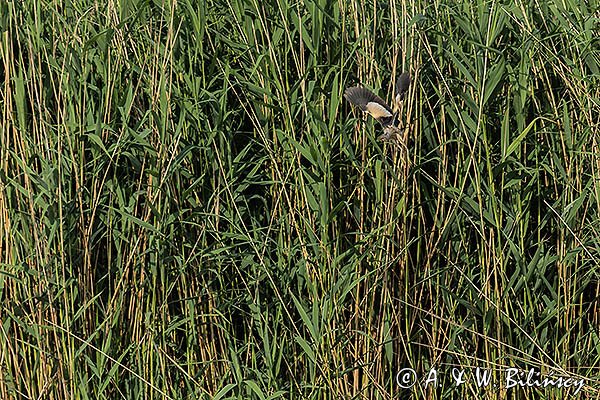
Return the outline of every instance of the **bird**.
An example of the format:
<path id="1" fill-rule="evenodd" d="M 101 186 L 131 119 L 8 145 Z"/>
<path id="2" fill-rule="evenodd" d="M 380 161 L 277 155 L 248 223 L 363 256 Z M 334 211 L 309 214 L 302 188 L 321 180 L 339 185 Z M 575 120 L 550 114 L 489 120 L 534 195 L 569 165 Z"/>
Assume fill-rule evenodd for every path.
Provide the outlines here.
<path id="1" fill-rule="evenodd" d="M 383 128 L 383 134 L 379 136 L 379 140 L 387 141 L 399 138 L 400 130 L 396 125 L 395 121 L 398 113 L 399 105 L 410 86 L 411 82 L 411 77 L 409 73 L 405 72 L 398 77 L 396 84 L 394 101 L 395 100 L 394 108 L 390 107 L 383 99 L 367 89 L 360 87 L 350 87 L 345 90 L 344 97 L 352 104 L 359 107 L 363 111 L 367 113 L 380 122 Z"/>

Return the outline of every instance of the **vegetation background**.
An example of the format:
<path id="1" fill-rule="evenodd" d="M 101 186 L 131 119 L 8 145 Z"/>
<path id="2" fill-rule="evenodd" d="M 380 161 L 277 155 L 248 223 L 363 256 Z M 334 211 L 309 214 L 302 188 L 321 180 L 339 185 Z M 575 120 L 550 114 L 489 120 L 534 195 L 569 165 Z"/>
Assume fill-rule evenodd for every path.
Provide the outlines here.
<path id="1" fill-rule="evenodd" d="M 579 397 L 600 399 L 600 61 L 598 0 L 505 1 L 207 0 L 154 1 L 31 0 L 0 2 L 2 128 L 0 134 L 0 393 L 1 399 L 377 399 L 410 398 L 564 399 L 573 389 L 479 389 L 472 381 L 455 388 L 450 368 L 489 368 L 500 384 L 507 366 L 587 380 Z M 352 109 L 342 98 L 344 88 L 361 83 L 386 97 L 400 71 L 410 71 L 415 79 L 400 113 L 405 136 L 401 147 L 377 142 L 378 126 Z M 401 389 L 396 378 L 400 369 L 439 370 L 439 384 Z"/>

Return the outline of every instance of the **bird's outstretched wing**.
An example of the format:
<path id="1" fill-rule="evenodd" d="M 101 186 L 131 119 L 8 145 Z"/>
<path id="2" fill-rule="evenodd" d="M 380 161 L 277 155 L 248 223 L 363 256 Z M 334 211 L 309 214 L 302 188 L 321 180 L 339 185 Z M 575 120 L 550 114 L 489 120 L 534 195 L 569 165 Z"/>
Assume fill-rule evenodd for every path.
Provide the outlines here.
<path id="1" fill-rule="evenodd" d="M 393 109 L 381 98 L 368 90 L 360 87 L 352 87 L 346 89 L 344 96 L 351 104 L 358 106 L 362 111 L 366 112 L 379 121 L 382 125 L 386 126 L 392 124 L 394 119 Z"/>
<path id="2" fill-rule="evenodd" d="M 408 72 L 404 72 L 397 78 L 396 85 L 396 100 L 399 101 L 399 100 L 408 90 L 410 86 L 411 82 L 411 76 Z"/>

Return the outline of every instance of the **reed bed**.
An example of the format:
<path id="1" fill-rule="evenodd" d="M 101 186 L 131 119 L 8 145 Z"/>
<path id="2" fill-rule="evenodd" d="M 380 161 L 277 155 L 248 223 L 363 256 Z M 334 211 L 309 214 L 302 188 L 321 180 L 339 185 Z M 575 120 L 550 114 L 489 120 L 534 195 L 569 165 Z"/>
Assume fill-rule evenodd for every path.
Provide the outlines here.
<path id="1" fill-rule="evenodd" d="M 598 0 L 533 2 L 453 1 L 200 0 L 148 1 L 29 0 L 0 3 L 2 87 L 2 126 L 0 136 L 0 399 L 527 399 L 600 398 L 600 4 Z M 381 129 L 342 99 L 345 87 L 362 84 L 390 101 L 395 77 L 409 70 L 414 80 L 400 110 L 404 138 L 397 144 L 377 141 Z M 574 388 L 505 387 L 506 368 L 585 380 L 585 385 L 575 397 Z M 472 377 L 477 368 L 489 370 L 498 386 L 478 387 Z M 401 388 L 401 370 L 412 368 L 420 378 L 411 388 Z M 457 387 L 451 369 L 464 370 L 471 380 Z M 434 368 L 438 379 L 426 385 Z"/>

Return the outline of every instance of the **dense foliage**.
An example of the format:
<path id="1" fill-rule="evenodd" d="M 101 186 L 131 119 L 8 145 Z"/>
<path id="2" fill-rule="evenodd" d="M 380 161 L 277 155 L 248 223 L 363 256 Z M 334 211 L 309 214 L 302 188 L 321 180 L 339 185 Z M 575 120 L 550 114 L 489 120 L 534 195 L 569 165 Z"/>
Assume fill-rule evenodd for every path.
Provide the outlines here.
<path id="1" fill-rule="evenodd" d="M 2 129 L 0 137 L 0 397 L 62 399 L 241 399 L 542 398 L 563 399 L 572 389 L 478 388 L 473 382 L 455 388 L 450 369 L 489 368 L 500 381 L 507 366 L 587 380 L 582 394 L 598 397 L 600 358 L 600 64 L 599 1 L 381 1 L 273 0 L 129 1 L 113 2 L 30 0 L 1 3 Z M 414 82 L 400 109 L 404 138 L 398 145 L 376 141 L 381 128 L 350 107 L 341 94 L 347 86 L 362 84 L 390 100 L 395 75 L 410 70 Z M 403 367 L 425 374 L 436 367 L 440 384 L 402 389 L 395 378 Z"/>

